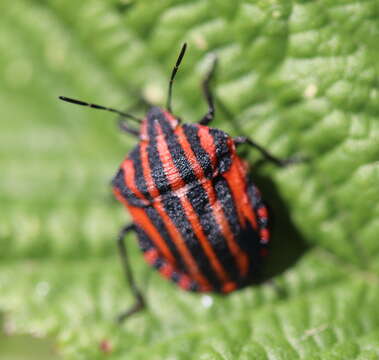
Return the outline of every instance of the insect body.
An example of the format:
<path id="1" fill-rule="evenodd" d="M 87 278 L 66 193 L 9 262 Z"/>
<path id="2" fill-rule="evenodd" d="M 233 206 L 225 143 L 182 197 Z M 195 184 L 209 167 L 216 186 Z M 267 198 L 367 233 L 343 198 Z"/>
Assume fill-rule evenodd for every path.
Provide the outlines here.
<path id="1" fill-rule="evenodd" d="M 267 226 L 267 211 L 260 198 L 258 190 L 247 178 L 245 163 L 237 156 L 233 139 L 220 130 L 197 124 L 181 124 L 169 113 L 155 106 L 149 112 L 141 127 L 141 141 L 124 161 L 113 182 L 115 195 L 128 209 L 133 219 L 134 228 L 138 235 L 140 245 L 146 260 L 164 276 L 172 280 L 185 290 L 200 291 L 211 291 L 227 293 L 248 284 L 258 265 L 261 249 L 266 247 L 269 237 Z"/>
<path id="2" fill-rule="evenodd" d="M 118 239 L 118 243 L 125 273 L 137 304 L 119 316 L 120 321 L 144 307 L 144 299 L 134 280 L 128 260 L 124 239 L 126 232 L 133 231 L 137 234 L 139 245 L 147 262 L 158 270 L 160 274 L 171 280 L 183 289 L 198 292 L 213 292 L 225 294 L 249 285 L 257 278 L 262 257 L 266 255 L 269 238 L 267 209 L 262 200 L 258 189 L 247 176 L 248 165 L 237 155 L 236 146 L 246 143 L 258 149 L 269 160 L 278 165 L 285 165 L 289 161 L 277 159 L 253 141 L 244 137 L 232 138 L 223 131 L 207 126 L 214 117 L 213 97 L 209 89 L 209 83 L 214 71 L 214 65 L 203 83 L 203 88 L 209 109 L 200 122 L 195 124 L 181 124 L 180 120 L 171 113 L 171 94 L 173 81 L 186 48 L 184 44 L 171 76 L 167 110 L 153 106 L 141 122 L 139 131 L 121 120 L 121 129 L 139 137 L 139 142 L 122 163 L 113 181 L 113 191 L 118 200 L 124 204 L 131 215 L 133 222 L 122 229 Z M 67 98 L 61 98 L 67 101 L 115 112 L 138 121 L 134 116 L 116 110 Z"/>

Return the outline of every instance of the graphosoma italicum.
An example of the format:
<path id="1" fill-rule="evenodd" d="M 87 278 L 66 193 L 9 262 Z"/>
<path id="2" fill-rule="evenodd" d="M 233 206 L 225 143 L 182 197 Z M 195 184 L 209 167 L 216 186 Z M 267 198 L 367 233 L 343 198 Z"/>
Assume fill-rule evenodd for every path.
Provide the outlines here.
<path id="1" fill-rule="evenodd" d="M 170 78 L 167 103 L 167 110 L 159 107 L 152 107 L 143 120 L 118 110 L 65 97 L 59 98 L 72 103 L 113 112 L 141 124 L 138 130 L 124 120 L 119 120 L 121 130 L 138 137 L 139 142 L 122 163 L 112 182 L 115 196 L 128 209 L 133 222 L 122 228 L 118 237 L 118 244 L 125 274 L 136 302 L 133 306 L 118 317 L 120 321 L 144 308 L 145 300 L 134 279 L 128 259 L 124 238 L 128 232 L 133 231 L 137 234 L 139 245 L 147 262 L 163 276 L 185 290 L 197 292 L 212 292 L 226 294 L 251 284 L 259 273 L 261 260 L 267 253 L 267 247 L 270 237 L 268 227 L 268 211 L 257 188 L 248 177 L 248 164 L 237 155 L 236 146 L 247 144 L 259 150 L 266 159 L 281 167 L 288 164 L 293 160 L 276 158 L 252 140 L 242 136 L 233 138 L 221 130 L 206 126 L 213 120 L 215 111 L 213 97 L 209 87 L 216 65 L 216 59 L 202 85 L 208 108 L 207 114 L 197 123 L 183 124 L 171 111 L 171 98 L 173 81 L 186 49 L 184 43 Z"/>

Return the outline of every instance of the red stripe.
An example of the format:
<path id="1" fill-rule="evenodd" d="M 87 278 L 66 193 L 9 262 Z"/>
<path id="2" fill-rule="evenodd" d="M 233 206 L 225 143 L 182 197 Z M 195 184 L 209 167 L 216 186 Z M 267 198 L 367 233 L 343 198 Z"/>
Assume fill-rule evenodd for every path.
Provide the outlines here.
<path id="1" fill-rule="evenodd" d="M 181 288 L 185 290 L 189 290 L 190 287 L 192 282 L 190 277 L 184 274 L 182 274 L 179 279 L 178 284 Z M 208 290 L 201 290 L 204 291 L 210 291 Z"/>
<path id="2" fill-rule="evenodd" d="M 175 259 L 167 245 L 165 241 L 161 236 L 159 232 L 145 212 L 142 208 L 135 207 L 130 205 L 123 197 L 118 189 L 114 187 L 114 193 L 117 199 L 121 202 L 127 207 L 133 218 L 133 222 L 137 225 L 144 230 L 147 235 L 153 242 L 157 248 L 166 259 L 173 264 L 176 263 Z"/>
<path id="3" fill-rule="evenodd" d="M 145 118 L 142 123 L 140 129 L 140 137 L 141 141 L 147 141 L 149 137 L 148 138 L 147 127 L 147 118 Z"/>
<path id="4" fill-rule="evenodd" d="M 145 141 L 141 141 L 140 144 L 140 153 L 142 169 L 145 180 L 147 187 L 147 189 L 150 194 L 152 198 L 159 196 L 159 191 L 156 186 L 153 178 L 152 177 L 150 166 L 149 162 L 147 148 L 149 143 Z"/>
<path id="5" fill-rule="evenodd" d="M 140 191 L 136 185 L 135 180 L 135 171 L 133 163 L 134 162 L 130 159 L 126 159 L 121 165 L 121 167 L 124 171 L 124 180 L 127 187 L 131 190 L 134 195 L 140 199 L 145 200 L 146 200 L 145 197 Z M 147 200 L 146 203 L 148 203 Z"/>
<path id="6" fill-rule="evenodd" d="M 169 279 L 170 279 L 174 272 L 174 267 L 170 264 L 168 262 L 164 262 L 162 266 L 159 269 L 160 274 Z"/>
<path id="7" fill-rule="evenodd" d="M 152 248 L 144 252 L 144 257 L 147 262 L 151 265 L 153 265 L 159 257 L 158 251 L 154 248 Z"/>
<path id="8" fill-rule="evenodd" d="M 258 229 L 255 214 L 247 192 L 246 173 L 246 168 L 242 160 L 238 156 L 235 151 L 234 147 L 231 147 L 231 154 L 232 160 L 230 168 L 222 175 L 226 180 L 231 190 L 240 223 L 244 228 L 246 225 L 246 218 L 250 223 L 256 231 Z"/>
<path id="9" fill-rule="evenodd" d="M 212 136 L 209 132 L 210 127 L 198 125 L 198 134 L 200 142 L 201 147 L 207 152 L 212 164 L 213 169 L 216 169 L 217 165 L 217 162 L 216 147 Z"/>
<path id="10" fill-rule="evenodd" d="M 260 239 L 261 243 L 265 244 L 269 242 L 269 232 L 267 228 L 263 228 L 262 230 L 261 228 L 260 235 Z"/>
<path id="11" fill-rule="evenodd" d="M 261 206 L 258 210 L 259 211 L 257 211 L 260 218 L 265 219 L 269 216 L 268 215 L 267 208 L 265 206 Z"/>
<path id="12" fill-rule="evenodd" d="M 224 285 L 222 288 L 222 292 L 225 293 L 229 293 L 233 291 L 237 288 L 237 285 L 236 284 L 232 282 L 229 282 L 225 284 Z"/>
<path id="13" fill-rule="evenodd" d="M 168 121 L 170 125 L 173 130 L 177 127 L 179 123 L 178 119 L 173 116 L 170 112 L 164 110 L 162 111 L 166 120 L 167 121 Z"/>
<path id="14" fill-rule="evenodd" d="M 177 169 L 172 160 L 172 156 L 166 143 L 163 132 L 159 124 L 160 123 L 156 123 L 157 138 L 156 136 L 157 149 L 166 177 L 171 188 L 174 191 L 184 187 L 186 184 L 180 175 Z"/>

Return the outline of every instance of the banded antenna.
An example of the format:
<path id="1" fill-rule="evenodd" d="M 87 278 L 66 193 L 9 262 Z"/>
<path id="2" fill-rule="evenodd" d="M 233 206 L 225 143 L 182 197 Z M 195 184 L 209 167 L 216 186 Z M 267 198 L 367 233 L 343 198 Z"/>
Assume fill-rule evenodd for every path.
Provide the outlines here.
<path id="1" fill-rule="evenodd" d="M 90 107 L 96 109 L 104 110 L 115 113 L 123 117 L 128 118 L 141 124 L 142 120 L 130 114 L 113 108 L 107 107 L 100 105 L 89 103 L 79 100 L 67 97 L 61 96 L 59 96 L 59 99 L 67 102 L 83 106 Z"/>
<path id="2" fill-rule="evenodd" d="M 169 112 L 172 113 L 171 102 L 172 96 L 172 92 L 173 82 L 174 80 L 180 64 L 184 56 L 186 49 L 187 45 L 185 42 L 182 47 L 178 57 L 175 65 L 172 71 L 170 80 L 169 85 L 168 92 L 167 105 L 166 107 Z"/>

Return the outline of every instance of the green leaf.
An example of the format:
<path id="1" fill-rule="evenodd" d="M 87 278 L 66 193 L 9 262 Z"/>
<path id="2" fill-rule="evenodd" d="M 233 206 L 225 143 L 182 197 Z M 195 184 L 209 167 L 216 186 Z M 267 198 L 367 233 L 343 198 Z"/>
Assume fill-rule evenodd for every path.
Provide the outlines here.
<path id="1" fill-rule="evenodd" d="M 107 357 L 111 359 L 334 359 L 377 359 L 379 355 L 379 145 L 379 8 L 377 0 L 262 1 L 256 0 L 179 1 L 57 0 L 36 1 L 16 0 L 0 3 L 0 105 L 2 116 L 0 124 L 0 210 L 0 305 L 7 333 L 37 335 L 53 339 L 63 359 L 94 359 Z M 246 289 L 225 297 L 184 293 L 148 269 L 140 254 L 133 235 L 128 240 L 138 282 L 145 284 L 149 273 L 149 310 L 130 319 L 122 326 L 115 325 L 114 316 L 133 302 L 121 273 L 114 240 L 119 227 L 129 219 L 122 207 L 111 199 L 109 182 L 126 153 L 133 147 L 135 140 L 118 132 L 110 115 L 61 103 L 56 97 L 65 95 L 119 108 L 133 108 L 142 117 L 142 108 L 137 105 L 140 96 L 157 105 L 165 104 L 169 73 L 183 41 L 190 45 L 174 87 L 174 110 L 187 122 L 196 122 L 207 110 L 199 85 L 209 65 L 209 53 L 216 53 L 220 61 L 215 87 L 218 109 L 215 125 L 234 135 L 249 135 L 279 156 L 302 155 L 310 160 L 284 169 L 253 167 L 253 175 L 271 209 L 274 224 L 271 256 L 263 270 L 279 284 L 281 292 L 266 284 Z M 253 150 L 247 156 L 251 164 L 260 159 Z M 232 119 L 222 108 L 229 109 Z"/>

